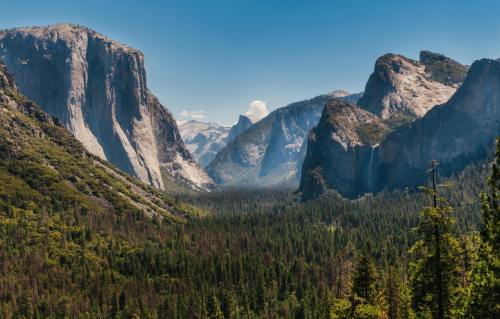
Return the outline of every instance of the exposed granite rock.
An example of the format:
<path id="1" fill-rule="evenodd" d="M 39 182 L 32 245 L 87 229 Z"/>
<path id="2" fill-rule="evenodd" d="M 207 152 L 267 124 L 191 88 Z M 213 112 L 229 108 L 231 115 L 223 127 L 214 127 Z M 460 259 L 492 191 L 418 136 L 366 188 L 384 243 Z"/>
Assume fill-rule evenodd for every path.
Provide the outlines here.
<path id="1" fill-rule="evenodd" d="M 391 189 L 404 186 L 415 186 L 424 183 L 426 179 L 425 168 L 431 159 L 436 159 L 439 163 L 440 174 L 447 176 L 460 170 L 472 161 L 485 158 L 493 147 L 495 137 L 500 135 L 500 62 L 496 60 L 483 59 L 475 62 L 471 67 L 464 82 L 458 91 L 447 103 L 435 107 L 424 117 L 389 134 L 379 147 L 376 164 L 376 191 L 386 188 Z"/>
<path id="2" fill-rule="evenodd" d="M 336 189 L 343 196 L 354 197 L 370 192 L 374 193 L 382 190 L 417 186 L 426 182 L 426 167 L 431 160 L 435 159 L 439 162 L 441 175 L 448 176 L 461 170 L 473 161 L 486 158 L 493 146 L 495 137 L 500 135 L 500 61 L 484 59 L 476 62 L 472 65 L 463 84 L 448 102 L 434 107 L 421 118 L 403 125 L 388 133 L 383 122 L 363 113 L 353 105 L 343 105 L 337 101 L 331 102 L 325 110 L 318 126 L 311 133 L 300 186 L 304 200 L 318 195 L 328 188 Z M 373 126 L 366 131 L 367 124 L 371 122 Z"/>
<path id="3" fill-rule="evenodd" d="M 187 121 L 179 125 L 180 133 L 187 148 L 198 162 L 198 163 L 204 167 L 206 166 L 214 159 L 216 154 L 226 145 L 230 129 L 213 122 L 207 123 L 194 120 Z"/>
<path id="4" fill-rule="evenodd" d="M 387 54 L 376 60 L 374 72 L 370 76 L 363 95 L 357 103 L 360 107 L 377 115 L 383 119 L 398 125 L 412 119 L 424 116 L 433 106 L 444 103 L 455 93 L 457 84 L 450 84 L 448 80 L 441 82 L 437 78 L 447 78 L 439 74 L 437 65 L 443 64 L 431 62 L 436 58 L 430 58 L 428 53 L 423 53 L 424 61 L 428 64 L 423 64 L 400 55 L 392 54 Z M 429 68 L 436 72 L 429 73 Z"/>
<path id="5" fill-rule="evenodd" d="M 171 166 L 179 157 L 191 172 L 197 172 L 197 177 L 189 183 L 195 188 L 203 189 L 212 182 L 193 159 L 183 144 L 172 116 L 147 89 L 143 54 L 139 51 L 112 40 L 89 29 L 71 24 L 58 24 L 46 27 L 22 28 L 0 32 L 0 58 L 14 75 L 22 93 L 39 104 L 48 113 L 58 118 L 82 143 L 91 152 L 112 163 L 121 169 L 159 188 L 165 188 L 160 167 Z"/>
<path id="6" fill-rule="evenodd" d="M 58 206 L 74 207 L 96 212 L 133 213 L 134 217 L 140 212 L 147 216 L 171 222 L 183 222 L 185 215 L 190 208 L 184 203 L 174 202 L 171 198 L 136 179 L 130 177 L 110 164 L 93 155 L 55 118 L 47 114 L 36 104 L 22 95 L 17 88 L 12 76 L 8 73 L 5 65 L 0 62 L 0 176 L 0 187 L 3 200 L 7 199 L 8 207 L 25 209 L 28 203 L 29 210 L 40 211 Z M 9 198 L 17 198 L 21 200 L 9 201 Z"/>
<path id="7" fill-rule="evenodd" d="M 325 107 L 319 123 L 309 134 L 307 152 L 302 168 L 302 176 L 299 190 L 303 193 L 305 199 L 318 195 L 328 188 L 333 188 L 345 196 L 350 197 L 354 196 L 361 192 L 370 190 L 373 185 L 373 153 L 387 128 L 380 118 L 352 104 L 337 99 L 329 101 Z"/>
<path id="8" fill-rule="evenodd" d="M 250 118 L 244 115 L 240 115 L 237 123 L 231 127 L 230 131 L 229 131 L 227 139 L 227 143 L 228 143 L 234 140 L 237 136 L 250 127 L 254 124 Z"/>
<path id="9" fill-rule="evenodd" d="M 241 133 L 223 149 L 218 153 L 214 160 L 207 168 L 209 175 L 218 183 L 228 186 L 247 186 L 251 187 L 272 186 L 284 186 L 297 187 L 300 176 L 300 171 L 306 148 L 304 144 L 309 130 L 317 125 L 325 104 L 329 100 L 337 97 L 345 99 L 357 99 L 344 91 L 334 91 L 334 92 L 316 97 L 312 99 L 293 103 L 285 107 L 276 110 Z"/>

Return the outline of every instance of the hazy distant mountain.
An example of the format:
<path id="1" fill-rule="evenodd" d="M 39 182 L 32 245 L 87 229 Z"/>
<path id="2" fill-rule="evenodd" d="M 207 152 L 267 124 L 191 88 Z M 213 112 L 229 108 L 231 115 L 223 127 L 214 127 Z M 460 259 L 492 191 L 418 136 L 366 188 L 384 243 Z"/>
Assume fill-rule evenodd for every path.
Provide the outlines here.
<path id="1" fill-rule="evenodd" d="M 228 186 L 297 186 L 299 179 L 299 172 L 305 152 L 304 142 L 308 133 L 318 122 L 323 108 L 326 102 L 334 97 L 357 100 L 358 95 L 351 95 L 344 91 L 336 91 L 329 94 L 321 95 L 309 100 L 297 102 L 276 110 L 241 133 L 223 149 L 217 155 L 214 160 L 207 168 L 209 175 L 218 183 Z"/>
<path id="2" fill-rule="evenodd" d="M 179 124 L 179 131 L 186 146 L 198 163 L 204 167 L 208 165 L 214 158 L 218 151 L 220 151 L 226 144 L 230 128 L 222 126 L 213 122 L 207 123 L 194 120 L 190 120 Z"/>
<path id="3" fill-rule="evenodd" d="M 254 124 L 250 118 L 244 115 L 240 115 L 237 123 L 231 127 L 231 128 L 228 134 L 227 142 L 233 141 L 238 135 L 250 127 Z"/>
<path id="4" fill-rule="evenodd" d="M 438 159 L 440 174 L 447 176 L 459 171 L 475 160 L 484 159 L 493 146 L 495 137 L 500 135 L 500 61 L 484 59 L 476 62 L 471 66 L 463 83 L 453 96 L 444 104 L 431 107 L 423 117 L 397 127 L 391 127 L 386 124 L 392 124 L 384 114 L 392 116 L 391 104 L 383 104 L 383 108 L 368 108 L 374 112 L 370 113 L 350 104 L 332 100 L 325 109 L 319 124 L 310 134 L 307 153 L 304 163 L 300 188 L 305 199 L 313 197 L 331 188 L 348 197 L 354 197 L 364 193 L 404 187 L 412 187 L 426 183 L 426 167 L 432 159 Z M 433 100 L 446 98 L 438 88 L 439 95 L 429 95 L 428 86 L 423 90 L 416 90 Z M 414 110 L 426 110 L 430 108 L 408 102 L 406 110 L 411 110 L 410 106 L 415 106 Z M 458 80 L 447 77 L 448 83 L 458 84 Z M 365 95 L 364 105 L 377 105 L 377 103 L 369 103 Z M 421 101 L 420 96 L 415 96 L 412 102 Z M 390 92 L 402 92 L 399 87 Z M 427 78 L 423 83 L 429 84 Z"/>
<path id="5" fill-rule="evenodd" d="M 169 189 L 179 183 L 195 189 L 205 189 L 211 185 L 211 180 L 203 170 L 194 160 L 184 145 L 172 115 L 147 88 L 143 54 L 139 51 L 112 40 L 89 29 L 71 24 L 59 24 L 46 27 L 22 28 L 0 32 L 0 58 L 13 74 L 22 93 L 39 104 L 49 114 L 57 117 L 64 125 L 89 151 L 110 162 L 125 171 L 159 188 Z"/>

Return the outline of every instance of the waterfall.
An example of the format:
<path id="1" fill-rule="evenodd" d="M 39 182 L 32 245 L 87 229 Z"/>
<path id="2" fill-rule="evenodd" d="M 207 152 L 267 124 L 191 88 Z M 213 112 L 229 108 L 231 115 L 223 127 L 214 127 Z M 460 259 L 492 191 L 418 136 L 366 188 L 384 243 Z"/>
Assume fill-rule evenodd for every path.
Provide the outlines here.
<path id="1" fill-rule="evenodd" d="M 375 150 L 379 145 L 380 144 L 373 144 L 375 145 L 371 145 L 371 150 L 370 157 L 368 165 L 368 185 L 366 185 L 370 188 L 373 188 L 374 184 L 373 173 L 373 162 Z"/>

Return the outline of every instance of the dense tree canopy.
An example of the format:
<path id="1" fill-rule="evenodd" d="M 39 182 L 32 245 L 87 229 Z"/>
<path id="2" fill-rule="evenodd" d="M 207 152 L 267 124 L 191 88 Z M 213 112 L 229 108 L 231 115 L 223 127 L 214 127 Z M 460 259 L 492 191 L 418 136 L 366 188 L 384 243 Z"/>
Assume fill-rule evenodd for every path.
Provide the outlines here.
<path id="1" fill-rule="evenodd" d="M 2 189 L 0 220 L 0 318 L 405 318 L 426 317 L 422 307 L 427 306 L 432 317 L 432 280 L 424 270 L 437 261 L 433 258 L 432 237 L 427 236 L 433 219 L 440 213 L 448 261 L 443 266 L 454 275 L 450 290 L 450 317 L 479 317 L 472 313 L 482 312 L 484 318 L 492 318 L 488 312 L 498 306 L 495 299 L 488 299 L 488 309 L 482 302 L 485 295 L 496 298 L 489 290 L 498 287 L 498 251 L 495 243 L 498 221 L 492 211 L 497 205 L 491 194 L 498 194 L 490 179 L 488 195 L 484 195 L 482 203 L 477 193 L 486 189 L 487 165 L 477 164 L 451 179 L 451 186 L 440 190 L 440 196 L 449 202 L 438 210 L 425 208 L 433 203 L 424 192 L 404 191 L 369 195 L 354 201 L 346 200 L 333 193 L 311 202 L 300 203 L 294 193 L 286 190 L 265 192 L 248 190 L 217 192 L 212 194 L 179 196 L 174 202 L 187 202 L 213 214 L 188 218 L 187 222 L 178 223 L 165 219 L 152 218 L 125 209 L 110 213 L 78 208 L 55 199 L 46 202 L 23 184 L 27 177 L 36 182 L 37 177 L 0 166 L 2 185 L 13 185 Z M 485 224 L 481 237 L 474 234 L 481 224 L 481 205 Z M 477 284 L 477 277 L 486 278 L 486 284 Z M 421 248 L 408 251 L 414 245 Z"/>

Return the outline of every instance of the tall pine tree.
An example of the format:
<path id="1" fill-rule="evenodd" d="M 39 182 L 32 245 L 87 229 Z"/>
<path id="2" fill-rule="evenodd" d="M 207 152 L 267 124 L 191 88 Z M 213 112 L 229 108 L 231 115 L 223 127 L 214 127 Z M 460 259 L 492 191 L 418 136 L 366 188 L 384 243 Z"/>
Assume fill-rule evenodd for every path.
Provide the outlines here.
<path id="1" fill-rule="evenodd" d="M 481 193 L 482 209 L 482 220 L 481 241 L 479 249 L 479 259 L 473 271 L 472 278 L 472 284 L 470 301 L 468 314 L 470 318 L 500 318 L 500 168 L 500 138 L 497 138 L 496 149 L 496 157 L 492 165 L 492 170 L 491 175 L 488 180 L 488 193 Z"/>
<path id="2" fill-rule="evenodd" d="M 416 312 L 425 318 L 430 317 L 437 319 L 454 318 L 454 305 L 460 285 L 460 269 L 459 265 L 460 247 L 459 243 L 453 232 L 455 221 L 452 215 L 452 209 L 445 199 L 438 196 L 436 183 L 437 173 L 437 162 L 433 161 L 430 165 L 430 171 L 432 187 L 423 189 L 432 197 L 432 206 L 425 207 L 422 211 L 417 229 L 420 238 L 409 251 L 416 257 L 411 265 L 413 270 L 412 277 L 413 303 Z"/>

